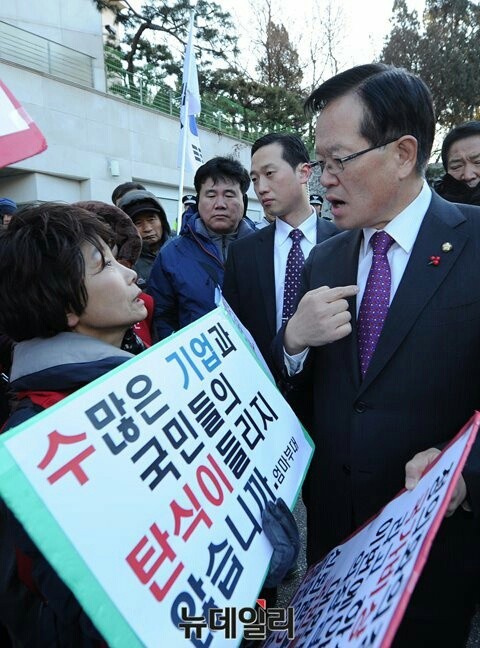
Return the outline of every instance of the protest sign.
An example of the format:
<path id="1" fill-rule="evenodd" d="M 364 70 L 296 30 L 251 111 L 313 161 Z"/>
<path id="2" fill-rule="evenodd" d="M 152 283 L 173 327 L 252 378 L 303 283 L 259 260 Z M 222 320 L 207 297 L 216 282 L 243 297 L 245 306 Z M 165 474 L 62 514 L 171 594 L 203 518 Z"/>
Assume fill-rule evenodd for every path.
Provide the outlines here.
<path id="1" fill-rule="evenodd" d="M 213 648 L 225 644 L 227 631 L 219 613 L 215 633 L 202 620 L 211 608 L 223 610 L 253 606 L 265 576 L 272 550 L 259 521 L 267 503 L 281 496 L 291 508 L 295 502 L 312 453 L 311 441 L 232 323 L 224 309 L 219 308 L 4 436 L 0 442 L 0 493 L 45 556 L 70 587 L 107 642 L 114 647 L 188 645 L 189 626 L 181 616 L 196 617 L 198 641 Z M 233 619 L 228 628 L 229 638 L 241 636 L 241 623 L 234 628 Z"/>
<path id="2" fill-rule="evenodd" d="M 220 296 L 218 301 L 216 301 L 217 305 L 221 305 L 225 309 L 237 328 L 242 334 L 246 343 L 252 350 L 261 366 L 267 375 L 274 381 L 274 377 L 261 353 L 261 352 L 253 337 L 248 330 L 242 323 L 228 303 L 223 296 Z"/>
<path id="3" fill-rule="evenodd" d="M 0 168 L 22 160 L 42 152 L 47 148 L 47 144 L 41 132 L 25 110 L 4 83 L 0 79 Z"/>
<path id="4" fill-rule="evenodd" d="M 334 648 L 362 646 L 389 648 L 428 555 L 431 545 L 444 515 L 452 493 L 477 433 L 480 417 L 477 412 L 439 457 L 437 461 L 422 478 L 414 490 L 402 492 L 346 542 L 333 549 L 324 559 L 310 568 L 290 604 L 295 612 L 295 646 Z M 269 647 L 290 645 L 290 640 L 285 633 L 273 633 L 264 645 Z"/>

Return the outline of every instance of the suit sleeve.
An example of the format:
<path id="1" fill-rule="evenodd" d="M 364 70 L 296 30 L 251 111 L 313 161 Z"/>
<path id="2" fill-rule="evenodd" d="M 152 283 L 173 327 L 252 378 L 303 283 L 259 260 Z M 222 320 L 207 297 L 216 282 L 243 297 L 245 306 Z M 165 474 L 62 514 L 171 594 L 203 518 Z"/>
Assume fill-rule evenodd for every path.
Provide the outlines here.
<path id="1" fill-rule="evenodd" d="M 324 219 L 319 218 L 318 224 L 317 235 L 317 243 L 320 243 L 339 233 L 340 231 L 333 223 Z"/>
<path id="2" fill-rule="evenodd" d="M 179 326 L 178 297 L 175 289 L 174 278 L 173 274 L 168 271 L 168 261 L 162 251 L 158 255 L 152 268 L 148 284 L 148 290 L 154 301 L 154 316 L 153 320 L 154 326 L 158 340 L 162 340 L 178 330 Z"/>
<path id="3" fill-rule="evenodd" d="M 230 248 L 225 267 L 225 271 L 222 292 L 223 296 L 237 316 L 242 322 L 241 301 L 239 292 L 237 254 L 236 253 L 237 246 L 233 243 Z"/>

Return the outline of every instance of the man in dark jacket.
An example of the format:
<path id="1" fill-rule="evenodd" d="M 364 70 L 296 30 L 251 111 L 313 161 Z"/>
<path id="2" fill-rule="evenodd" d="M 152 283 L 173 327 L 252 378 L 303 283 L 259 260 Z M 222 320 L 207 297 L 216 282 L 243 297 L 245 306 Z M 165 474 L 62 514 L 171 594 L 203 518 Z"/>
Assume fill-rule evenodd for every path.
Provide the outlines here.
<path id="1" fill-rule="evenodd" d="M 124 211 L 132 220 L 142 239 L 142 250 L 139 258 L 134 268 L 138 275 L 138 283 L 143 289 L 148 281 L 152 267 L 161 248 L 171 236 L 171 229 L 165 211 L 160 202 L 153 193 L 145 190 L 133 190 L 124 194 L 118 201 L 118 207 Z"/>
<path id="2" fill-rule="evenodd" d="M 446 173 L 440 181 L 435 184 L 435 191 L 445 199 L 451 202 L 476 205 L 480 205 L 480 121 L 471 121 L 453 128 L 446 136 L 442 146 L 442 160 Z"/>
<path id="3" fill-rule="evenodd" d="M 160 340 L 187 325 L 215 308 L 217 295 L 223 283 L 224 270 L 229 246 L 231 242 L 249 234 L 253 231 L 244 218 L 244 198 L 250 183 L 248 172 L 237 160 L 224 157 L 214 157 L 196 171 L 194 182 L 198 197 L 198 211 L 185 222 L 179 236 L 161 250 L 152 269 L 148 286 L 155 303 L 154 323 Z"/>

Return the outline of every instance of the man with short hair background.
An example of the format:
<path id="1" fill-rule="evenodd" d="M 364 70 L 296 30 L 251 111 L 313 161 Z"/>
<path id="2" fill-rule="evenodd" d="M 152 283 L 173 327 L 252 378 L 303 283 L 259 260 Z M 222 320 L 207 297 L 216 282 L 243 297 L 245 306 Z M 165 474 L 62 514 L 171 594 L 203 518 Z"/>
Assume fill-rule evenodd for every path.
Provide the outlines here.
<path id="1" fill-rule="evenodd" d="M 431 191 L 423 178 L 435 132 L 435 118 L 431 94 L 422 80 L 404 70 L 379 64 L 352 67 L 325 82 L 307 98 L 306 107 L 318 114 L 316 130 L 316 156 L 322 173 L 321 178 L 337 226 L 346 231 L 316 247 L 305 264 L 298 308 L 275 341 L 276 359 L 299 389 L 313 389 L 314 423 L 311 432 L 316 448 L 303 492 L 307 511 L 307 558 L 310 565 L 346 538 L 405 487 L 413 488 L 426 468 L 480 406 L 480 295 L 477 266 L 480 253 L 480 210 L 476 207 L 448 203 Z M 479 443 L 475 444 L 464 468 L 393 645 L 419 648 L 465 646 L 480 581 L 479 551 L 480 471 Z"/>
<path id="2" fill-rule="evenodd" d="M 223 293 L 227 301 L 253 337 L 271 370 L 275 371 L 270 349 L 273 338 L 281 326 L 284 315 L 284 301 L 287 261 L 294 242 L 290 235 L 293 230 L 300 232 L 300 251 L 305 260 L 315 245 L 339 232 L 332 224 L 321 220 L 309 204 L 308 181 L 311 172 L 308 152 L 303 142 L 296 134 L 272 133 L 257 139 L 252 146 L 250 175 L 256 195 L 267 215 L 273 220 L 270 225 L 256 232 L 252 237 L 236 242 L 232 246 L 226 266 Z"/>
<path id="3" fill-rule="evenodd" d="M 154 321 L 159 339 L 165 338 L 215 308 L 217 295 L 223 283 L 225 264 L 231 242 L 252 233 L 252 229 L 243 217 L 244 211 L 244 198 L 250 183 L 248 172 L 236 159 L 216 156 L 200 167 L 195 174 L 194 182 L 198 200 L 198 211 L 184 222 L 180 235 L 162 249 L 153 267 L 149 282 L 149 290 L 155 301 L 155 314 Z"/>

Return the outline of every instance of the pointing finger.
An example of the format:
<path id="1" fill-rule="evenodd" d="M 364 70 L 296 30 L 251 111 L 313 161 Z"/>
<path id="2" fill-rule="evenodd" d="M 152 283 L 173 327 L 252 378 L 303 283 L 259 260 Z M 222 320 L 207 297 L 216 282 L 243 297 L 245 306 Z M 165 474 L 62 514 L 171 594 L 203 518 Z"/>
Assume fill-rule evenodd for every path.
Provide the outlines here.
<path id="1" fill-rule="evenodd" d="M 336 301 L 339 299 L 345 299 L 349 297 L 355 296 L 359 291 L 358 285 L 351 285 L 347 286 L 342 286 L 329 289 L 325 299 L 329 303 Z"/>

